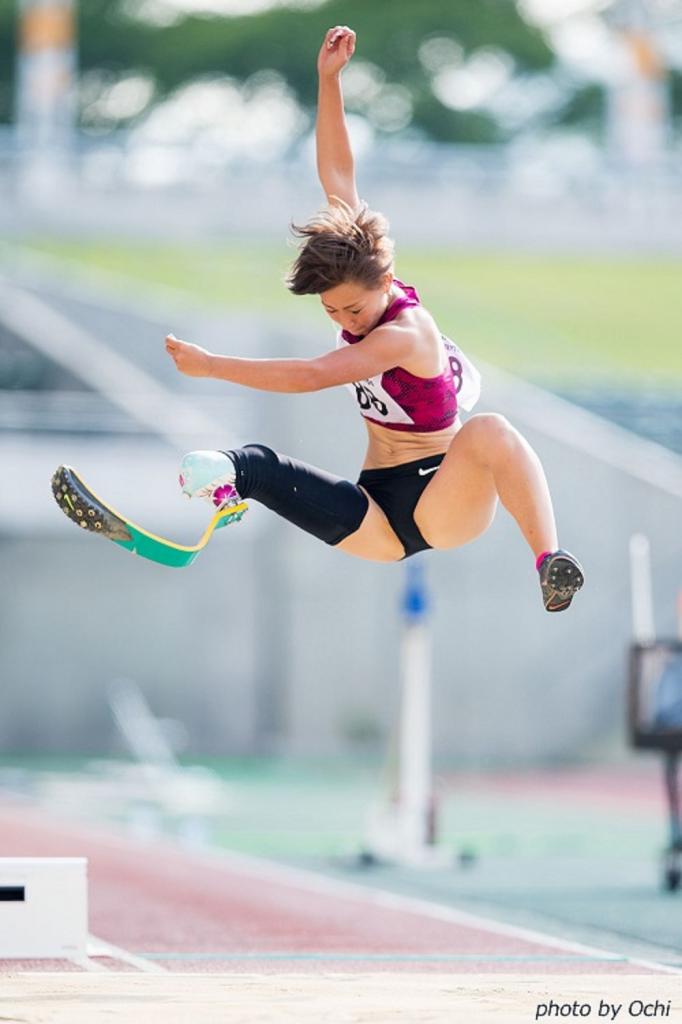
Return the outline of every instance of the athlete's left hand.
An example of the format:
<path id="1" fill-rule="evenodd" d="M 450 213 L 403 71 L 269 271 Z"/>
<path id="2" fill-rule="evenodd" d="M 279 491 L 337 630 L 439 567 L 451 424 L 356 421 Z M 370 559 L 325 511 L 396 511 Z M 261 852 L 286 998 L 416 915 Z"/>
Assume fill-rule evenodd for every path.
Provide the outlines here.
<path id="1" fill-rule="evenodd" d="M 186 375 L 196 377 L 203 377 L 210 376 L 210 352 L 200 347 L 180 340 L 170 333 L 165 340 L 166 350 L 173 359 L 178 370 Z"/>

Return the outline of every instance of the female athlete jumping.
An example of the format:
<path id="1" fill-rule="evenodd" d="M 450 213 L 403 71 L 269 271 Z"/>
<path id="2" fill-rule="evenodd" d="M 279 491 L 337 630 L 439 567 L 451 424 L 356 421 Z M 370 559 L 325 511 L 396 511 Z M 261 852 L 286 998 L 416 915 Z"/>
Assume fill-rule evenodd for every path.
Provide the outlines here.
<path id="1" fill-rule="evenodd" d="M 559 548 L 551 499 L 542 466 L 526 440 L 499 414 L 474 415 L 462 425 L 457 404 L 470 408 L 477 398 L 478 374 L 455 345 L 442 335 L 414 289 L 393 277 L 393 247 L 384 218 L 361 203 L 356 186 L 354 163 L 345 119 L 341 75 L 355 50 L 355 33 L 341 25 L 328 31 L 318 56 L 319 98 L 316 132 L 318 172 L 329 206 L 305 226 L 294 229 L 303 242 L 287 282 L 292 293 L 319 295 L 325 313 L 340 326 L 337 348 L 313 359 L 252 359 L 217 355 L 168 335 L 165 346 L 181 373 L 212 377 L 262 390 L 301 393 L 349 384 L 367 426 L 369 442 L 363 468 L 356 485 L 256 444 L 224 452 L 195 450 L 182 460 L 180 482 L 184 495 L 207 498 L 216 507 L 252 497 L 308 532 L 350 554 L 381 562 L 396 561 L 428 548 L 446 549 L 462 545 L 481 535 L 491 524 L 499 500 L 514 518 L 536 558 L 545 608 L 552 613 L 567 608 L 583 583 L 583 570 L 574 556 Z"/>

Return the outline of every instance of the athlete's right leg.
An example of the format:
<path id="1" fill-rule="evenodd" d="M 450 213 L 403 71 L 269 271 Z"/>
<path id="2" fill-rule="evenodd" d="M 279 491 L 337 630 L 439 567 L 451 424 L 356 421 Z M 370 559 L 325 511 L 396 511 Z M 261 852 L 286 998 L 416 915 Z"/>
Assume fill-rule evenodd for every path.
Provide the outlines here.
<path id="1" fill-rule="evenodd" d="M 545 608 L 550 612 L 561 611 L 569 606 L 573 596 L 583 585 L 583 570 L 576 558 L 558 547 L 556 525 L 548 484 L 539 458 L 524 438 L 500 415 L 483 414 L 472 417 L 455 435 L 437 472 L 424 491 L 415 508 L 414 519 L 425 540 L 433 547 L 442 548 L 455 547 L 467 543 L 485 531 L 492 522 L 499 499 L 516 521 L 536 558 Z"/>
<path id="2" fill-rule="evenodd" d="M 242 499 L 253 498 L 303 530 L 352 555 L 376 561 L 394 561 L 403 557 L 404 550 L 380 507 L 357 485 L 275 452 L 263 445 L 249 445 L 227 452 L 207 451 L 191 452 L 183 458 L 179 482 L 186 495 L 206 498 L 216 507 Z"/>

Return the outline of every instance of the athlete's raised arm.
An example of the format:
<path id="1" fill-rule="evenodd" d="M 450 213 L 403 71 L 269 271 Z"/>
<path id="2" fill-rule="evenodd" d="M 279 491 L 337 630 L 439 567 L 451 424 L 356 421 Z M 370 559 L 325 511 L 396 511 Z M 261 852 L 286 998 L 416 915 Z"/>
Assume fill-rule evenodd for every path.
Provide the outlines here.
<path id="1" fill-rule="evenodd" d="M 355 33 L 346 26 L 337 26 L 327 32 L 318 56 L 317 64 L 319 80 L 318 106 L 316 128 L 317 167 L 320 180 L 328 200 L 337 197 L 345 202 L 356 212 L 361 208 L 356 186 L 354 162 L 345 115 L 341 79 L 342 72 L 352 57 L 355 47 Z"/>

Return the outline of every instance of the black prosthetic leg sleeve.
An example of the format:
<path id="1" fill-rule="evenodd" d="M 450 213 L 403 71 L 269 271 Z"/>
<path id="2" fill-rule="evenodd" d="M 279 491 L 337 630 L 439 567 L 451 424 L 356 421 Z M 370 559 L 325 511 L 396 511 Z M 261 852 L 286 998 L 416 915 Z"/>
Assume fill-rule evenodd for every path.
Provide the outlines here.
<path id="1" fill-rule="evenodd" d="M 236 475 L 235 486 L 241 497 L 255 499 L 295 525 L 330 545 L 336 545 L 356 531 L 362 522 L 369 506 L 368 498 L 357 485 L 294 459 L 279 454 L 264 445 L 251 444 L 225 453 L 234 463 Z"/>

